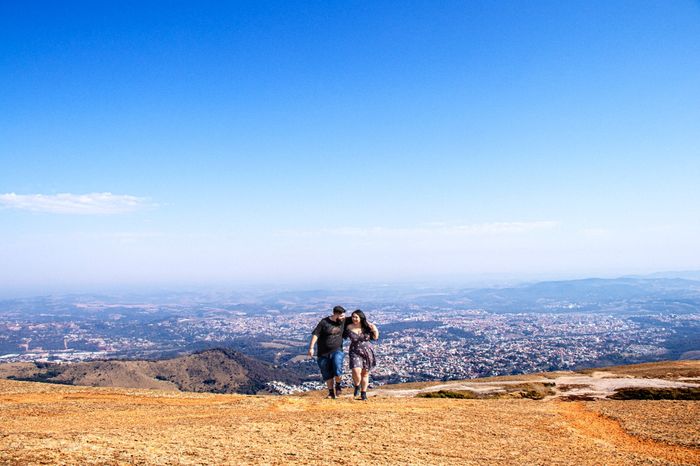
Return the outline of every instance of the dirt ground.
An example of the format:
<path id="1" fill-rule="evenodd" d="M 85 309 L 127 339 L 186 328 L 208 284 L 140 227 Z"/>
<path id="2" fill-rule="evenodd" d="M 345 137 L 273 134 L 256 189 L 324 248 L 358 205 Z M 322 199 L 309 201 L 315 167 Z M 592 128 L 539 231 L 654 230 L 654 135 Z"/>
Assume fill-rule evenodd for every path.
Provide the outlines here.
<path id="1" fill-rule="evenodd" d="M 640 437 L 670 443 L 700 448 L 700 401 L 642 401 L 634 400 L 618 401 L 610 400 L 602 403 L 586 403 L 588 408 L 619 422 L 625 431 Z M 653 409 L 649 410 L 650 405 Z"/>
<path id="2" fill-rule="evenodd" d="M 591 403 L 521 400 L 465 400 L 376 397 L 367 402 L 353 401 L 348 395 L 334 401 L 315 397 L 274 397 L 200 394 L 159 391 L 61 386 L 0 380 L 0 464 L 345 464 L 580 464 L 700 464 L 700 450 L 695 439 L 678 432 L 699 431 L 697 402 L 597 402 Z"/>
<path id="3" fill-rule="evenodd" d="M 555 398 L 570 397 L 574 395 L 581 397 L 603 399 L 614 394 L 616 390 L 624 388 L 679 388 L 698 387 L 698 380 L 680 379 L 674 379 L 638 377 L 606 371 L 595 371 L 587 374 L 569 373 L 560 372 L 541 375 L 534 375 L 499 377 L 488 380 L 476 380 L 453 381 L 441 383 L 429 382 L 380 387 L 372 393 L 384 397 L 413 397 L 421 393 L 435 392 L 439 390 L 456 391 L 466 391 L 481 395 L 498 393 L 507 391 L 508 387 L 513 387 L 529 383 L 547 384 L 551 387 L 552 393 L 548 398 Z"/>

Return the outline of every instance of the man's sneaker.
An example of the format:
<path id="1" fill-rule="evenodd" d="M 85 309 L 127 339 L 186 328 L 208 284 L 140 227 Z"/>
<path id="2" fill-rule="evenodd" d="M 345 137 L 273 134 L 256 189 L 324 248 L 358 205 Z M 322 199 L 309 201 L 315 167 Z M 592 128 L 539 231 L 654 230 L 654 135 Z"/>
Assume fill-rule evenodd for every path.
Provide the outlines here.
<path id="1" fill-rule="evenodd" d="M 336 391 L 333 389 L 329 389 L 329 392 L 326 398 L 329 399 L 336 399 Z"/>
<path id="2" fill-rule="evenodd" d="M 360 396 L 361 389 L 360 385 L 356 385 L 355 387 L 354 385 L 354 395 L 352 395 L 356 398 Z"/>
<path id="3" fill-rule="evenodd" d="M 368 400 L 367 396 L 367 392 L 366 391 L 362 391 L 361 394 L 361 400 L 366 401 Z"/>
<path id="4" fill-rule="evenodd" d="M 342 391 L 341 383 L 340 382 L 336 382 L 335 387 L 335 393 L 337 396 L 341 395 Z"/>

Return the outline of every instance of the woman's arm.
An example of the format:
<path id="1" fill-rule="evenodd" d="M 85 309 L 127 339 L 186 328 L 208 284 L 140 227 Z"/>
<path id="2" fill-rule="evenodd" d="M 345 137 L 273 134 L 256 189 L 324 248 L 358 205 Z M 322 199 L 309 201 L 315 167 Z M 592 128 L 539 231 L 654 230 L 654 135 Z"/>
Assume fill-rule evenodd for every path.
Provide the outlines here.
<path id="1" fill-rule="evenodd" d="M 371 331 L 371 335 L 373 340 L 378 340 L 379 336 L 379 331 L 375 324 L 371 323 L 369 323 L 369 326 Z"/>

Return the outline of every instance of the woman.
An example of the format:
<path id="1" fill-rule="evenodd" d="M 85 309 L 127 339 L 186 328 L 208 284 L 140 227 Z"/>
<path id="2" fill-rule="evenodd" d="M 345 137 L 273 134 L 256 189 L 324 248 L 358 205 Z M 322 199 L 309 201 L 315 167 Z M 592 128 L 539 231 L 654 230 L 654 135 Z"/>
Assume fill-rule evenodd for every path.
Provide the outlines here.
<path id="1" fill-rule="evenodd" d="M 379 332 L 376 326 L 368 322 L 364 313 L 358 309 L 352 313 L 350 320 L 345 327 L 343 337 L 350 340 L 349 357 L 349 366 L 352 371 L 352 375 L 354 387 L 354 397 L 360 395 L 362 400 L 367 400 L 367 390 L 369 382 L 369 374 L 376 364 L 375 355 L 370 340 L 377 340 L 379 336 Z"/>

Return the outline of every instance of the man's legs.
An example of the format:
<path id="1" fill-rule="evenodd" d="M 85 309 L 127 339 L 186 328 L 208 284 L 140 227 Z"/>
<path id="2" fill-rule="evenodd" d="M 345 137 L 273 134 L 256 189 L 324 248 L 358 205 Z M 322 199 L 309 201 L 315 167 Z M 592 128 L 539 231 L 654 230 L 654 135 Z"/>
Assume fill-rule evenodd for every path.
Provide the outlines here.
<path id="1" fill-rule="evenodd" d="M 328 389 L 328 393 L 327 398 L 335 399 L 338 394 L 334 385 L 334 378 L 331 378 L 325 381 Z"/>
<path id="2" fill-rule="evenodd" d="M 333 352 L 331 355 L 333 360 L 335 380 L 335 389 L 336 395 L 339 395 L 341 391 L 341 385 L 343 365 L 345 354 L 342 350 Z"/>
<path id="3" fill-rule="evenodd" d="M 329 391 L 329 397 L 335 398 L 336 394 L 334 385 L 335 377 L 335 369 L 333 366 L 334 362 L 331 354 L 327 356 L 319 356 L 317 359 L 317 363 L 321 372 L 322 377 L 326 384 Z"/>

